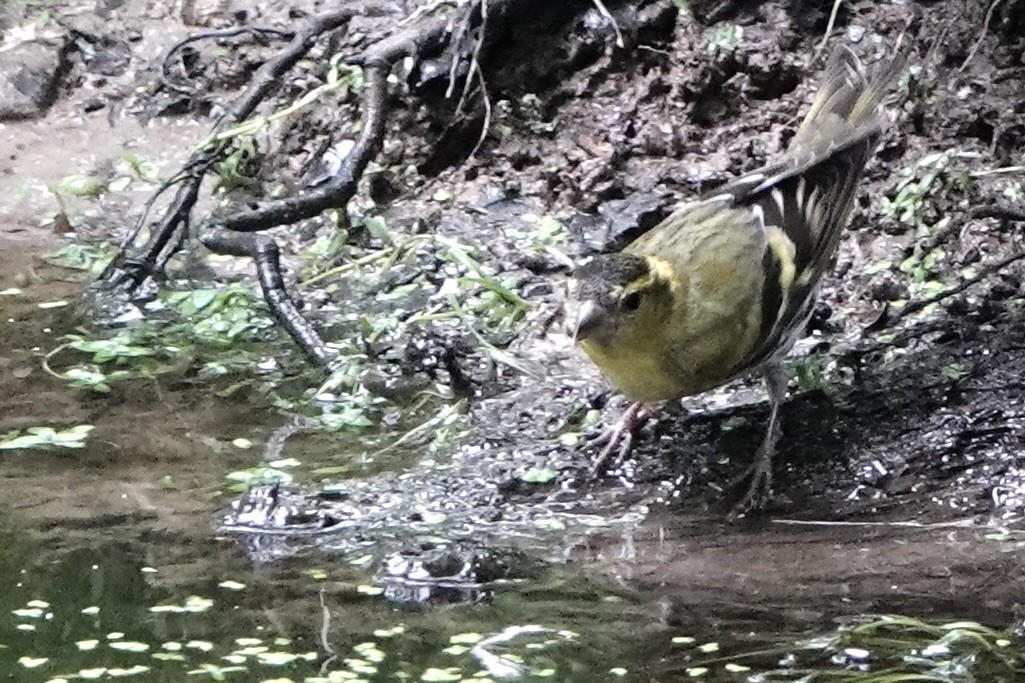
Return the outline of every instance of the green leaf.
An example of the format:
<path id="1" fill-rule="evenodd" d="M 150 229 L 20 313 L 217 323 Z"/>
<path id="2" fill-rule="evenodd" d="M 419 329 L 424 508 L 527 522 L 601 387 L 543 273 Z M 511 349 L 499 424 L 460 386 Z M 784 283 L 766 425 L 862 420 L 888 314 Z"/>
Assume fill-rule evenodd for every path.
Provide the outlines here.
<path id="1" fill-rule="evenodd" d="M 549 483 L 557 478 L 558 474 L 556 471 L 550 468 L 545 467 L 543 468 L 532 468 L 526 471 L 520 478 L 524 482 L 535 484 L 542 484 Z"/>
<path id="2" fill-rule="evenodd" d="M 17 433 L 6 435 L 4 439 L 0 440 L 0 450 L 30 449 L 37 448 L 83 448 L 88 434 L 95 427 L 92 425 L 80 425 L 59 432 L 49 427 L 35 427 L 27 429 L 25 434 L 17 435 Z"/>
<path id="3" fill-rule="evenodd" d="M 93 355 L 92 362 L 104 363 L 124 358 L 135 358 L 155 355 L 153 349 L 131 344 L 126 337 L 119 336 L 110 339 L 90 340 L 81 339 L 67 343 L 70 348 Z"/>
<path id="4" fill-rule="evenodd" d="M 58 190 L 74 196 L 85 197 L 95 197 L 102 193 L 103 189 L 103 184 L 96 178 L 82 174 L 74 174 L 65 177 L 58 181 Z"/>

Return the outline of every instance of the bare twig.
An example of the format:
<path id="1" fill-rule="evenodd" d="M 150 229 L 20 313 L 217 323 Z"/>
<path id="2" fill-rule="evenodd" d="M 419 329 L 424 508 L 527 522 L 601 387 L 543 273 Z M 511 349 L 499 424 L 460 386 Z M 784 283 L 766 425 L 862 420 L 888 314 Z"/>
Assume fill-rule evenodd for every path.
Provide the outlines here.
<path id="1" fill-rule="evenodd" d="M 925 299 L 910 302 L 896 313 L 888 322 L 888 326 L 892 326 L 904 318 L 929 306 L 959 294 L 1010 265 L 1025 258 L 1025 250 L 1016 252 L 1005 258 L 981 268 L 975 276 L 967 278 L 957 285 L 944 290 L 933 296 Z"/>
<path id="2" fill-rule="evenodd" d="M 446 99 L 451 98 L 454 93 L 458 74 L 458 67 L 461 60 L 461 51 L 459 47 L 465 36 L 473 19 L 473 12 L 467 12 L 464 16 L 463 20 L 459 25 L 450 42 L 452 49 L 452 55 L 449 72 L 449 81 L 445 95 Z M 472 79 L 472 73 L 468 73 L 466 79 L 467 85 Z M 462 98 L 457 108 L 462 106 Z M 482 33 L 479 39 L 483 39 Z M 465 96 L 465 84 L 464 86 L 464 98 Z"/>
<path id="3" fill-rule="evenodd" d="M 398 23 L 401 25 L 408 24 L 425 14 L 433 11 L 442 6 L 457 6 L 464 0 L 432 0 L 432 1 L 418 7 Z"/>
<path id="4" fill-rule="evenodd" d="M 982 206 L 973 208 L 970 213 L 971 217 L 982 218 L 990 218 L 1020 222 L 1025 222 L 1025 210 L 1000 206 Z"/>
<path id="5" fill-rule="evenodd" d="M 962 65 L 959 67 L 958 72 L 963 72 L 969 63 L 974 57 L 980 48 L 985 38 L 994 13 L 996 9 L 1003 0 L 993 0 L 990 5 L 986 14 L 981 32 Z"/>
<path id="6" fill-rule="evenodd" d="M 144 227 L 145 217 L 140 220 L 123 243 L 118 255 L 98 279 L 108 287 L 126 286 L 129 292 L 133 291 L 152 273 L 161 270 L 170 258 L 181 246 L 186 235 L 189 215 L 198 199 L 203 178 L 217 158 L 217 149 L 203 149 L 196 153 L 176 176 L 176 181 L 180 181 L 180 187 L 159 223 L 153 227 L 149 241 L 138 253 L 128 254 L 126 249 Z M 215 133 L 241 122 L 266 98 L 269 92 L 280 85 L 281 77 L 311 50 L 320 36 L 343 25 L 356 15 L 381 11 L 373 2 L 354 4 L 346 9 L 312 18 L 308 26 L 296 33 L 291 42 L 282 52 L 261 66 L 249 87 L 217 120 L 214 127 Z M 167 189 L 174 183 L 170 180 L 158 193 Z"/>
<path id="7" fill-rule="evenodd" d="M 916 521 L 903 521 L 881 522 L 852 521 L 809 520 L 787 519 L 774 519 L 771 523 L 792 526 L 848 527 L 904 528 L 931 529 L 970 528 L 990 530 L 990 527 L 978 525 L 974 519 L 965 519 L 948 522 L 932 523 L 927 523 Z"/>
<path id="8" fill-rule="evenodd" d="M 336 653 L 329 640 L 331 624 L 331 615 L 325 600 L 325 592 L 322 588 L 319 592 L 319 600 L 322 612 L 322 623 L 320 633 L 321 646 L 325 653 L 331 655 L 335 655 Z"/>
<path id="9" fill-rule="evenodd" d="M 926 299 L 909 302 L 905 307 L 890 315 L 884 315 L 877 325 L 877 329 L 892 328 L 905 318 L 934 304 L 960 294 L 1008 266 L 1025 258 L 1025 250 L 1020 250 L 998 261 L 985 266 L 975 275 Z M 922 323 L 901 332 L 893 339 L 853 351 L 855 356 L 863 356 L 889 347 L 902 345 L 912 339 L 945 329 L 949 323 L 943 320 L 936 320 L 926 323 Z M 1025 222 L 1025 211 L 997 206 L 982 206 L 970 210 L 970 216 L 974 218 L 990 218 Z"/>
<path id="10" fill-rule="evenodd" d="M 456 107 L 455 113 L 457 117 L 462 115 L 464 106 L 468 99 L 475 75 L 479 75 L 483 84 L 483 76 L 481 72 L 479 58 L 481 49 L 485 39 L 485 33 L 487 29 L 487 0 L 480 0 L 481 22 L 471 57 L 470 66 L 464 81 L 463 89 Z M 453 69 L 450 75 L 450 85 L 445 97 L 451 97 L 454 87 L 456 57 L 453 57 Z"/>
<path id="11" fill-rule="evenodd" d="M 820 50 L 825 47 L 832 32 L 835 26 L 835 24 L 842 1 L 843 0 L 835 0 L 831 12 L 823 38 L 819 46 Z"/>
<path id="12" fill-rule="evenodd" d="M 327 209 L 344 205 L 355 192 L 358 181 L 380 144 L 383 136 L 386 111 L 387 76 L 390 69 L 390 62 L 375 60 L 365 68 L 362 122 L 361 130 L 353 148 L 345 158 L 334 176 L 328 181 L 303 195 L 268 201 L 253 209 L 244 210 L 223 219 L 220 224 L 226 229 L 237 232 L 256 232 L 273 226 L 291 223 L 314 216 Z"/>
<path id="13" fill-rule="evenodd" d="M 481 89 L 481 94 L 485 111 L 484 119 L 479 137 L 476 143 L 468 156 L 473 157 L 477 152 L 485 140 L 489 131 L 492 114 L 492 108 L 485 80 L 482 73 L 478 70 L 479 78 Z"/>
<path id="14" fill-rule="evenodd" d="M 1008 166 L 969 172 L 969 176 L 976 179 L 996 175 L 1008 175 L 1025 174 L 1025 166 Z"/>
<path id="15" fill-rule="evenodd" d="M 484 42 L 488 19 L 488 0 L 480 0 L 481 23 L 477 40 L 472 57 L 470 71 L 467 76 L 463 94 L 458 109 L 462 107 L 464 99 L 468 94 L 469 85 L 475 73 L 479 82 L 485 113 L 484 119 L 478 140 L 468 156 L 473 157 L 479 149 L 485 140 L 490 127 L 492 108 L 483 71 L 480 65 L 480 54 Z"/>
<path id="16" fill-rule="evenodd" d="M 622 49 L 626 46 L 618 23 L 602 0 L 593 0 L 594 3 L 599 13 L 611 23 L 616 36 L 616 46 Z"/>
<path id="17" fill-rule="evenodd" d="M 320 642 L 322 650 L 330 656 L 322 663 L 320 671 L 322 675 L 326 673 L 331 663 L 337 658 L 337 654 L 329 640 L 331 621 L 331 614 L 326 604 L 324 588 L 319 591 L 319 599 L 322 612 L 322 622 L 320 634 Z"/>
<path id="18" fill-rule="evenodd" d="M 208 217 L 197 226 L 198 239 L 215 253 L 253 258 L 262 292 L 273 314 L 308 356 L 326 366 L 336 355 L 310 323 L 306 321 L 286 291 L 280 265 L 280 250 L 274 239 L 260 231 L 316 216 L 327 209 L 344 207 L 355 193 L 361 177 L 383 142 L 387 113 L 387 78 L 396 62 L 409 56 L 416 60 L 442 53 L 446 46 L 459 49 L 453 38 L 453 18 L 420 14 L 417 19 L 365 49 L 347 63 L 362 68 L 365 83 L 360 100 L 362 125 L 354 145 L 327 181 L 296 196 L 267 201 L 218 218 Z M 148 277 L 163 270 L 171 256 L 183 246 L 203 180 L 214 162 L 225 154 L 224 143 L 217 135 L 229 137 L 282 82 L 283 76 L 299 62 L 325 33 L 341 27 L 356 14 L 387 14 L 391 7 L 371 1 L 350 3 L 344 10 L 312 17 L 283 50 L 259 69 L 246 90 L 218 117 L 209 143 L 196 152 L 180 174 L 180 187 L 161 219 L 153 227 L 146 245 L 130 248 L 138 229 L 100 278 L 107 291 L 114 287 L 130 297 Z M 466 87 L 479 80 L 486 112 L 481 136 L 471 155 L 476 153 L 490 126 L 491 107 L 480 61 L 488 22 L 499 22 L 534 5 L 538 0 L 453 0 L 467 18 L 466 31 L 480 15 L 480 25 Z M 431 7 L 452 3 L 436 0 Z"/>

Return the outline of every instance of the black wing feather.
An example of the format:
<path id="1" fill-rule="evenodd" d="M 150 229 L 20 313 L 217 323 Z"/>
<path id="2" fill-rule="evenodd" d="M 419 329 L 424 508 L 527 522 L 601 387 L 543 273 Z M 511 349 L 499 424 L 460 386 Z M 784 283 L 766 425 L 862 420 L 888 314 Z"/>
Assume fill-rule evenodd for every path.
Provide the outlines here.
<path id="1" fill-rule="evenodd" d="M 766 249 L 766 280 L 763 288 L 761 341 L 745 364 L 750 367 L 781 351 L 786 352 L 810 315 L 819 279 L 829 266 L 845 226 L 863 170 L 878 143 L 883 123 L 878 105 L 894 76 L 903 66 L 901 59 L 878 66 L 870 76 L 850 50 L 842 47 L 834 53 L 810 111 L 781 162 L 756 171 L 710 193 L 708 199 L 731 197 L 733 208 L 749 208 L 760 213 L 766 226 L 777 226 L 794 246 L 790 283 L 784 283 L 781 278 L 786 269 L 778 252 Z"/>

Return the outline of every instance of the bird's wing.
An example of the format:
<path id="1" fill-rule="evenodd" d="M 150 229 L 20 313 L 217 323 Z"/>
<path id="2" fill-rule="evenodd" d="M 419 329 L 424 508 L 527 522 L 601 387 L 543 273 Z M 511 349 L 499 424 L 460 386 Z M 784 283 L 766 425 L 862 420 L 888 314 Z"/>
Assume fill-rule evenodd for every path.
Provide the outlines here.
<path id="1" fill-rule="evenodd" d="M 842 47 L 834 53 L 813 105 L 781 161 L 732 182 L 707 196 L 703 202 L 728 201 L 734 209 L 748 210 L 767 228 L 770 237 L 765 256 L 766 279 L 764 284 L 761 341 L 745 365 L 753 366 L 779 351 L 786 352 L 810 315 L 818 282 L 828 268 L 847 220 L 864 167 L 877 146 L 884 121 L 878 105 L 904 61 L 900 59 L 888 62 L 867 73 L 851 50 Z"/>

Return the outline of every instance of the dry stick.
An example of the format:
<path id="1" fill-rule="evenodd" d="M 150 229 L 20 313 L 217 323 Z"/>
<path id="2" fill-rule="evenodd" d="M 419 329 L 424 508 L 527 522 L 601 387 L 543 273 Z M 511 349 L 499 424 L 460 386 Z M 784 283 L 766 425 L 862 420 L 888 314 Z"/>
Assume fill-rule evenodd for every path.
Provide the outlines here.
<path id="1" fill-rule="evenodd" d="M 322 610 L 322 624 L 320 636 L 321 638 L 321 646 L 326 653 L 330 655 L 335 655 L 336 653 L 333 647 L 329 641 L 329 637 L 331 624 L 331 615 L 325 600 L 325 589 L 319 590 L 319 599 Z"/>
<path id="2" fill-rule="evenodd" d="M 605 19 L 609 21 L 613 28 L 616 36 L 616 46 L 622 49 L 626 46 L 618 23 L 602 0 L 592 0 L 599 12 Z"/>
<path id="3" fill-rule="evenodd" d="M 823 38 L 818 48 L 821 49 L 825 47 L 834 28 L 838 13 L 842 0 L 835 0 L 831 12 Z"/>
<path id="4" fill-rule="evenodd" d="M 485 110 L 484 120 L 482 124 L 481 132 L 477 141 L 470 153 L 468 157 L 474 157 L 477 152 L 480 148 L 485 140 L 489 131 L 492 115 L 492 106 L 490 101 L 486 83 L 483 74 L 478 67 L 477 71 Z"/>
<path id="5" fill-rule="evenodd" d="M 444 5 L 451 6 L 457 6 L 462 0 L 432 0 L 432 1 L 419 6 L 415 9 L 407 16 L 399 22 L 399 25 L 406 25 L 410 23 L 421 16 L 433 11 Z"/>
<path id="6" fill-rule="evenodd" d="M 778 519 L 773 519 L 771 523 L 792 526 L 852 527 L 900 528 L 935 529 L 965 528 L 991 531 L 992 527 L 977 524 L 974 519 L 964 519 L 950 522 L 928 523 L 916 521 L 866 522 L 817 520 Z"/>
<path id="7" fill-rule="evenodd" d="M 1007 207 L 994 206 L 975 207 L 971 212 L 971 216 L 979 218 L 992 218 L 1020 222 L 1025 222 L 1025 210 L 1021 210 Z"/>
<path id="8" fill-rule="evenodd" d="M 187 180 L 190 176 L 195 164 L 191 161 L 185 168 L 178 171 L 175 175 L 161 184 L 144 203 L 141 214 L 132 229 L 122 238 L 117 251 L 122 252 L 131 246 L 144 226 L 157 200 L 169 189 Z"/>
<path id="9" fill-rule="evenodd" d="M 179 242 L 180 238 L 175 239 L 175 233 L 184 222 L 198 199 L 201 182 L 212 161 L 198 156 L 187 165 L 191 169 L 181 181 L 171 180 L 162 185 L 146 203 L 143 211 L 133 227 L 122 240 L 118 253 L 108 264 L 97 280 L 105 286 L 118 287 L 125 285 L 129 291 L 133 291 L 148 277 L 158 269 L 157 264 L 161 247 L 155 249 L 163 238 L 163 244 Z M 148 221 L 149 214 L 157 198 L 175 184 L 179 184 L 178 189 L 164 213 L 164 217 L 151 231 L 150 241 L 140 250 L 141 256 L 132 255 L 129 251 Z"/>
<path id="10" fill-rule="evenodd" d="M 387 77 L 396 62 L 405 57 L 437 52 L 450 42 L 450 22 L 445 18 L 435 18 L 412 25 L 377 42 L 350 63 L 364 67 L 365 84 L 362 100 L 362 129 L 356 143 L 330 181 L 297 197 L 273 201 L 206 224 L 200 230 L 200 240 L 215 252 L 253 257 L 264 296 L 276 317 L 308 356 L 321 363 L 328 363 L 333 356 L 311 324 L 306 321 L 287 295 L 280 271 L 278 246 L 271 237 L 255 237 L 250 234 L 315 216 L 328 208 L 343 207 L 355 193 L 361 176 L 383 142 L 386 113 Z M 127 285 L 130 292 L 135 289 L 150 275 L 165 267 L 168 260 L 180 249 L 186 237 L 190 214 L 197 201 L 201 182 L 220 150 L 210 145 L 194 155 L 196 167 L 176 195 L 164 218 L 136 259 L 120 253 L 103 278 L 108 284 Z M 340 26 L 368 6 L 362 5 L 312 19 L 307 27 L 297 34 L 285 51 L 262 66 L 251 85 L 216 122 L 215 133 L 243 121 L 319 39 L 326 32 Z M 539 0 L 489 0 L 493 19 L 500 21 L 515 10 L 521 10 Z"/>
<path id="11" fill-rule="evenodd" d="M 383 136 L 384 85 L 375 75 L 368 79 L 364 100 L 364 128 L 358 144 L 350 153 L 335 179 L 301 197 L 269 202 L 254 210 L 242 212 L 223 221 L 221 225 L 237 231 L 252 232 L 310 217 L 328 208 L 345 204 Z M 214 133 L 243 121 L 271 91 L 280 85 L 281 77 L 310 50 L 321 35 L 342 25 L 355 15 L 385 12 L 382 5 L 368 2 L 333 13 L 314 17 L 306 28 L 297 34 L 285 51 L 260 67 L 250 86 L 216 122 Z M 380 40 L 351 62 L 372 71 L 384 71 L 385 76 L 395 62 L 402 58 L 440 49 L 449 39 L 449 19 L 442 17 L 419 22 Z M 191 210 L 198 196 L 199 185 L 207 169 L 207 164 L 180 189 L 164 219 L 156 229 L 139 262 L 152 265 L 148 271 L 159 270 L 180 247 L 185 235 L 180 228 L 184 218 Z M 517 7 L 530 4 L 530 0 L 491 0 L 493 13 L 498 20 Z M 137 287 L 149 273 L 146 268 L 135 268 L 131 279 Z M 201 152 L 196 159 L 206 159 Z"/>
<path id="12" fill-rule="evenodd" d="M 280 87 L 282 77 L 312 49 L 323 34 L 341 27 L 354 16 L 381 11 L 377 4 L 367 3 L 335 12 L 314 17 L 305 28 L 298 32 L 284 51 L 264 64 L 258 69 L 250 86 L 215 122 L 213 133 L 215 135 L 245 120 L 268 95 L 274 89 Z M 153 259 L 154 270 L 161 271 L 173 255 L 179 251 L 188 233 L 183 227 L 196 201 L 192 201 L 181 213 L 176 212 L 168 217 L 176 219 L 177 227 L 156 233 L 156 238 L 147 248 L 147 256 Z M 216 151 L 208 148 L 200 152 L 198 156 L 210 156 L 209 162 L 194 182 L 196 195 L 206 172 L 216 159 Z"/>
<path id="13" fill-rule="evenodd" d="M 458 67 L 461 60 L 461 52 L 458 47 L 468 31 L 473 18 L 473 12 L 467 12 L 450 41 L 452 48 L 452 57 L 450 62 L 449 75 L 449 81 L 445 96 L 446 99 L 451 98 L 454 93 L 456 84 Z M 472 74 L 468 73 L 466 81 L 470 83 Z M 457 115 L 462 103 L 462 98 L 457 109 Z"/>
<path id="14" fill-rule="evenodd" d="M 1015 175 L 1025 173 L 1025 166 L 1018 165 L 1020 166 L 1008 166 L 969 172 L 970 177 L 974 179 L 998 175 Z"/>
<path id="15" fill-rule="evenodd" d="M 301 59 L 309 52 L 323 34 L 341 27 L 355 16 L 386 16 L 388 12 L 386 6 L 371 2 L 367 2 L 332 13 L 314 17 L 306 28 L 296 34 L 286 51 L 274 57 L 258 69 L 253 81 L 247 89 L 218 121 L 218 126 L 214 129 L 214 134 L 241 122 L 250 115 L 257 105 L 265 99 L 271 90 L 280 86 L 282 77 Z"/>
<path id="16" fill-rule="evenodd" d="M 338 353 L 326 345 L 317 330 L 303 315 L 289 295 L 281 271 L 280 250 L 274 238 L 262 233 L 265 229 L 313 217 L 330 208 L 341 207 L 354 195 L 366 167 L 377 153 L 384 135 L 386 112 L 387 79 L 392 63 L 374 62 L 364 68 L 365 87 L 362 100 L 362 129 L 351 151 L 342 161 L 335 175 L 325 183 L 303 195 L 270 202 L 257 208 L 221 218 L 208 218 L 198 233 L 199 240 L 212 252 L 253 259 L 264 298 L 274 317 L 308 358 L 322 366 L 329 366 Z"/>
<path id="17" fill-rule="evenodd" d="M 467 97 L 472 77 L 476 74 L 479 81 L 485 112 L 484 120 L 478 140 L 468 156 L 473 158 L 485 140 L 490 127 L 492 109 L 486 83 L 479 59 L 487 29 L 488 13 L 488 0 L 481 0 L 480 8 L 481 16 L 481 23 L 478 37 L 471 60 L 470 72 L 467 76 L 460 104 L 457 110 L 462 106 L 463 99 Z"/>
<path id="18" fill-rule="evenodd" d="M 1003 0 L 993 0 L 988 9 L 981 32 L 965 60 L 959 68 L 957 72 L 963 72 L 967 65 L 974 57 L 980 48 L 984 40 L 993 16 L 995 10 Z"/>
<path id="19" fill-rule="evenodd" d="M 386 111 L 387 78 L 390 64 L 376 62 L 365 67 L 362 121 L 361 131 L 352 149 L 342 162 L 336 174 L 329 180 L 315 189 L 300 195 L 266 202 L 256 208 L 238 212 L 217 221 L 222 227 L 235 232 L 257 232 L 271 227 L 292 223 L 317 215 L 326 209 L 343 206 L 355 192 L 358 181 L 366 167 L 377 151 L 383 137 Z"/>
<path id="20" fill-rule="evenodd" d="M 1015 253 L 997 262 L 985 267 L 973 277 L 968 278 L 956 286 L 945 290 L 927 299 L 911 302 L 894 314 L 892 318 L 886 321 L 885 327 L 891 327 L 904 318 L 933 304 L 961 293 L 985 278 L 1005 267 L 1019 260 L 1025 259 L 1025 250 Z M 993 218 L 1003 220 L 1018 221 L 1025 222 L 1025 211 L 996 205 L 974 207 L 969 213 L 970 218 Z M 937 247 L 939 242 L 935 238 L 925 250 L 929 251 Z M 942 235 L 950 234 L 951 230 L 944 230 Z M 964 224 L 957 224 L 956 228 L 961 229 Z M 951 228 L 955 227 L 952 222 Z"/>
<path id="21" fill-rule="evenodd" d="M 470 60 L 470 66 L 464 80 L 463 89 L 455 111 L 455 118 L 463 115 L 463 108 L 467 100 L 479 65 L 478 56 L 485 37 L 487 13 L 486 0 L 480 0 L 481 24 Z M 451 98 L 455 88 L 457 66 L 460 60 L 460 51 L 454 48 L 448 89 L 446 91 L 446 98 Z M 472 13 L 468 13 L 457 36 L 460 42 L 468 29 L 473 17 Z"/>
<path id="22" fill-rule="evenodd" d="M 392 35 L 375 44 L 352 62 L 363 66 L 365 84 L 361 99 L 362 128 L 352 149 L 343 160 L 334 176 L 325 183 L 298 196 L 264 203 L 253 209 L 240 212 L 208 223 L 199 231 L 200 241 L 215 252 L 253 258 L 264 297 L 274 316 L 307 356 L 320 365 L 328 366 L 337 354 L 324 343 L 317 330 L 302 314 L 288 295 L 281 273 L 279 248 L 271 237 L 255 234 L 269 228 L 316 216 L 328 208 L 344 207 L 356 192 L 360 178 L 382 144 L 387 113 L 387 78 L 396 62 L 409 55 L 438 51 L 446 45 L 450 36 L 448 20 L 443 18 L 416 25 Z M 523 7 L 525 0 L 496 0 L 504 13 L 513 7 Z"/>
<path id="23" fill-rule="evenodd" d="M 322 663 L 320 671 L 321 675 L 325 674 L 330 664 L 337 658 L 337 654 L 333 647 L 329 642 L 329 638 L 331 623 L 331 615 L 325 600 L 325 590 L 322 588 L 319 592 L 319 599 L 322 612 L 322 623 L 320 635 L 321 645 L 324 652 L 330 656 Z"/>

